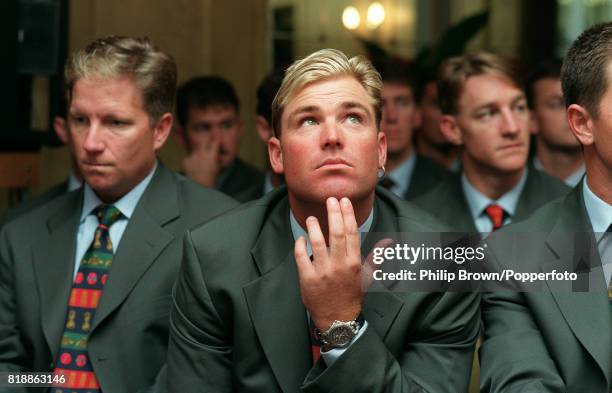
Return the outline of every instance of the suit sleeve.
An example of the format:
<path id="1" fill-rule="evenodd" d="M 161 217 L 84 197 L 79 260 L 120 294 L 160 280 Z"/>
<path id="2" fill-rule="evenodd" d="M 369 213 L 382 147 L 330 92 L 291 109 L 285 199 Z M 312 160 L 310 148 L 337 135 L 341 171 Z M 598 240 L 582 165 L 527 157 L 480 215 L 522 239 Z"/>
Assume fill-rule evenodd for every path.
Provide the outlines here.
<path id="1" fill-rule="evenodd" d="M 564 384 L 548 351 L 543 337 L 533 317 L 527 301 L 525 293 L 505 291 L 488 293 L 483 294 L 482 306 L 482 316 L 484 331 L 484 339 L 479 353 L 481 366 L 481 390 L 494 393 L 527 393 L 531 392 L 546 393 L 561 393 L 566 391 Z M 488 252 L 487 257 L 487 265 L 500 266 L 494 252 Z M 549 295 L 544 293 L 534 293 L 530 296 L 544 296 Z"/>
<path id="2" fill-rule="evenodd" d="M 30 371 L 27 365 L 27 353 L 21 341 L 17 313 L 17 302 L 15 288 L 15 271 L 13 266 L 15 262 L 10 247 L 6 226 L 0 233 L 0 372 L 19 372 Z M 0 392 L 5 393 L 17 393 L 26 392 L 26 389 L 16 389 L 0 388 Z"/>
<path id="3" fill-rule="evenodd" d="M 194 250 L 189 232 L 184 238 L 184 250 L 182 267 L 173 290 L 173 299 L 170 314 L 170 336 L 166 370 L 160 380 L 166 391 L 173 393 L 196 391 L 232 392 L 231 366 L 232 362 L 232 347 L 227 338 L 228 328 L 223 325 L 209 295 L 203 278 L 199 260 Z M 205 326 L 206 330 L 201 329 Z"/>
<path id="4" fill-rule="evenodd" d="M 405 331 L 403 348 L 397 353 L 391 353 L 385 343 L 373 328 L 368 328 L 360 338 L 354 342 L 340 358 L 328 368 L 321 361 L 311 370 L 302 388 L 304 392 L 364 392 L 408 393 L 417 392 L 467 392 L 474 348 L 479 329 L 479 298 L 477 294 L 448 293 L 440 295 L 421 311 L 428 314 L 415 329 Z M 401 295 L 408 299 L 412 294 L 406 293 Z M 407 321 L 395 321 L 403 324 L 408 327 Z"/>

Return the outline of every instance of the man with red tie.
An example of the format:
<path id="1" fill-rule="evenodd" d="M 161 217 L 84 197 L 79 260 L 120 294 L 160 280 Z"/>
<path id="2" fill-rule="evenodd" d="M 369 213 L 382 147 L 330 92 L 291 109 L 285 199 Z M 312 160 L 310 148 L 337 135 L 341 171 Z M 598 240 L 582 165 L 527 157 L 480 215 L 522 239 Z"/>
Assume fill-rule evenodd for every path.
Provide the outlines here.
<path id="1" fill-rule="evenodd" d="M 417 205 L 433 213 L 446 224 L 459 231 L 491 232 L 512 221 L 518 221 L 527 217 L 538 207 L 570 190 L 562 183 L 543 173 L 527 166 L 529 146 L 529 112 L 523 87 L 516 69 L 508 60 L 496 55 L 482 52 L 448 59 L 440 66 L 438 82 L 438 92 L 442 113 L 441 130 L 448 140 L 459 147 L 462 169 L 460 173 L 449 177 L 429 192 L 416 200 Z"/>

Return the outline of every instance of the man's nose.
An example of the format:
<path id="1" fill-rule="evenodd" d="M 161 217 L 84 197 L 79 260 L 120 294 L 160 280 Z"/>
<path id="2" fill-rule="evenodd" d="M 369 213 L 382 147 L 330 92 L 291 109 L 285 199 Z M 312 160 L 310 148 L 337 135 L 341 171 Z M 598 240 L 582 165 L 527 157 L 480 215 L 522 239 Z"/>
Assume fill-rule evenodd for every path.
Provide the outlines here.
<path id="1" fill-rule="evenodd" d="M 103 131 L 100 124 L 96 122 L 91 122 L 88 128 L 85 132 L 85 136 L 83 142 L 83 147 L 86 151 L 91 152 L 99 152 L 104 150 L 105 144 L 104 145 Z"/>
<path id="2" fill-rule="evenodd" d="M 519 124 L 519 120 L 516 113 L 509 108 L 502 110 L 502 120 L 501 131 L 503 135 L 508 135 L 510 136 L 518 134 L 520 129 Z"/>
<path id="3" fill-rule="evenodd" d="M 340 126 L 337 122 L 333 121 L 329 121 L 324 123 L 322 129 L 321 134 L 322 146 L 323 148 L 336 147 L 341 147 L 343 144 L 343 134 Z"/>

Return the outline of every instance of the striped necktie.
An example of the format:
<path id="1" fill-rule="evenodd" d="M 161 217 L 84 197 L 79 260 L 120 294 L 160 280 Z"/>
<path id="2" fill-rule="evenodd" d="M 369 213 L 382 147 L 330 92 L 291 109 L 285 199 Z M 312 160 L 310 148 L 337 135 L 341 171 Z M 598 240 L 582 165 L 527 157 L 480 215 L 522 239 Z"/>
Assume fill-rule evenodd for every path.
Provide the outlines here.
<path id="1" fill-rule="evenodd" d="M 64 383 L 52 385 L 50 393 L 100 393 L 101 389 L 92 366 L 87 348 L 89 335 L 97 307 L 101 298 L 113 257 L 113 247 L 109 234 L 109 227 L 122 216 L 121 212 L 115 207 L 111 205 L 99 205 L 92 213 L 99 219 L 92 243 L 82 258 L 72 286 L 68 304 L 66 321 L 54 372 L 57 375 L 64 375 Z"/>

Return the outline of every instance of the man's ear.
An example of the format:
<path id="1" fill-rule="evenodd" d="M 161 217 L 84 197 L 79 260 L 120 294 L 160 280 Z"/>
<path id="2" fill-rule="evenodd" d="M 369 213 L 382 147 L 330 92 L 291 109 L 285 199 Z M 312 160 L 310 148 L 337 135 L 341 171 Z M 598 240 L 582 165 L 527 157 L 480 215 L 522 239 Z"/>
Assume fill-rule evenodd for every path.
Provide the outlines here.
<path id="1" fill-rule="evenodd" d="M 69 134 L 67 128 L 67 124 L 66 119 L 60 116 L 55 116 L 53 122 L 53 127 L 56 134 L 60 140 L 64 145 L 68 144 L 69 138 Z"/>
<path id="2" fill-rule="evenodd" d="M 170 113 L 166 113 L 156 122 L 154 129 L 154 150 L 156 151 L 160 149 L 165 143 L 170 134 L 172 127 L 173 119 L 173 115 Z"/>
<path id="3" fill-rule="evenodd" d="M 529 129 L 531 134 L 535 135 L 538 133 L 539 129 L 539 123 L 533 110 L 529 110 Z"/>
<path id="4" fill-rule="evenodd" d="M 269 158 L 272 170 L 277 174 L 280 175 L 284 173 L 283 154 L 282 155 L 281 143 L 279 139 L 275 137 L 270 137 L 267 142 Z"/>
<path id="5" fill-rule="evenodd" d="M 383 132 L 379 131 L 377 136 L 378 142 L 378 157 L 379 157 L 378 161 L 379 168 L 383 168 L 386 163 L 387 157 L 387 145 L 386 134 Z"/>
<path id="6" fill-rule="evenodd" d="M 443 114 L 441 118 L 440 125 L 440 131 L 450 143 L 454 144 L 459 146 L 463 144 L 463 137 L 461 129 L 458 124 L 455 116 L 451 115 Z"/>
<path id="7" fill-rule="evenodd" d="M 258 115 L 256 121 L 257 132 L 261 140 L 265 143 L 267 143 L 269 139 L 272 135 L 272 132 L 271 127 L 267 120 L 262 116 Z"/>
<path id="8" fill-rule="evenodd" d="M 583 146 L 588 146 L 592 144 L 594 139 L 593 134 L 593 120 L 591 115 L 586 108 L 576 104 L 571 104 L 567 109 L 567 117 L 570 128 L 572 132 L 578 140 Z"/>

